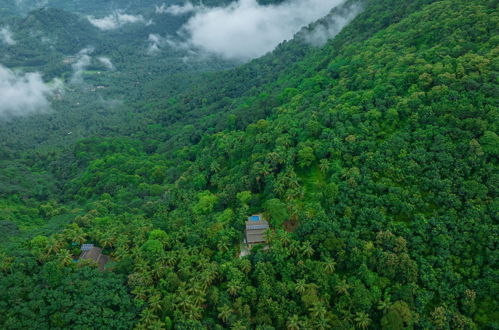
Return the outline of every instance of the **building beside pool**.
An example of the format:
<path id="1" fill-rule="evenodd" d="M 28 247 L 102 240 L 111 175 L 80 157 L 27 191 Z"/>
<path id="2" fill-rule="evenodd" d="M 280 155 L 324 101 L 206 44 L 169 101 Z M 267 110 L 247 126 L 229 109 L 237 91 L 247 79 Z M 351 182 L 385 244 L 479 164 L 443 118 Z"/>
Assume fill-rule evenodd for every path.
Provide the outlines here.
<path id="1" fill-rule="evenodd" d="M 269 224 L 268 221 L 264 220 L 263 215 L 259 214 L 256 214 L 249 217 L 245 224 L 245 242 L 250 250 L 254 245 L 261 244 L 266 244 L 265 233 L 269 228 Z"/>
<path id="2" fill-rule="evenodd" d="M 109 256 L 103 254 L 102 251 L 104 249 L 94 246 L 94 244 L 82 244 L 81 249 L 81 254 L 79 258 L 81 260 L 91 260 L 96 263 L 100 270 L 103 271 L 104 269 L 105 264 L 109 261 Z"/>

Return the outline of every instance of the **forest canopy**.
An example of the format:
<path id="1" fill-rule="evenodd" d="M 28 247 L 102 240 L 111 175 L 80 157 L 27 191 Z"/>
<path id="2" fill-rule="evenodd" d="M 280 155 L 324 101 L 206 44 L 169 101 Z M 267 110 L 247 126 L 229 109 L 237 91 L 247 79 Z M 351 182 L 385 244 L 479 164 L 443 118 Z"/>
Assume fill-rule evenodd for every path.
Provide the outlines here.
<path id="1" fill-rule="evenodd" d="M 110 95 L 121 88 L 130 92 L 110 108 L 99 107 L 91 88 L 60 99 L 55 112 L 1 122 L 0 136 L 0 327 L 8 329 L 42 328 L 179 329 L 489 329 L 499 328 L 497 227 L 499 210 L 498 189 L 498 10 L 496 0 L 373 0 L 344 2 L 333 14 L 361 5 L 362 11 L 333 38 L 320 47 L 310 45 L 302 36 L 324 22 L 313 23 L 269 54 L 242 65 L 215 60 L 192 67 L 168 66 L 176 55 L 142 60 L 131 45 L 116 48 L 115 70 L 101 76 L 91 67 L 92 84 L 106 84 Z M 255 213 L 268 220 L 270 229 L 265 232 L 265 243 L 249 249 L 245 243 L 248 217 Z M 83 245 L 89 244 L 109 260 L 104 266 L 81 257 Z M 45 62 L 44 68 L 55 75 L 69 68 Z M 51 49 L 63 59 L 65 51 Z M 102 53 L 88 53 L 95 61 Z M 77 100 L 83 107 L 70 107 Z"/>

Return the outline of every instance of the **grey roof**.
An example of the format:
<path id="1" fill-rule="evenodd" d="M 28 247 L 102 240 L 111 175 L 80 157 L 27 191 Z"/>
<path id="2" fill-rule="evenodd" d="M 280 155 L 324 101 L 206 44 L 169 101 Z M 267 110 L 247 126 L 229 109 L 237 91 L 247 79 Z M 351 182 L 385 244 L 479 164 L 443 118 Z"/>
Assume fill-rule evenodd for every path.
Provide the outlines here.
<path id="1" fill-rule="evenodd" d="M 266 241 L 265 238 L 265 230 L 255 230 L 251 231 L 247 231 L 246 234 L 246 240 L 248 244 L 255 243 L 263 243 Z"/>
<path id="2" fill-rule="evenodd" d="M 87 251 L 91 250 L 94 246 L 94 244 L 82 244 L 81 247 L 81 251 Z"/>
<path id="3" fill-rule="evenodd" d="M 97 247 L 93 247 L 89 250 L 85 251 L 84 250 L 80 256 L 80 259 L 89 259 L 95 261 L 98 265 L 100 270 L 104 270 L 104 266 L 108 261 L 109 260 L 109 256 L 105 255 L 102 254 L 102 248 Z"/>
<path id="4" fill-rule="evenodd" d="M 261 224 L 259 225 L 246 225 L 246 229 L 249 230 L 266 229 L 270 228 L 268 224 Z"/>
<path id="5" fill-rule="evenodd" d="M 264 225 L 268 226 L 268 221 L 264 220 L 254 221 L 250 220 L 245 222 L 246 226 L 247 229 L 249 226 Z"/>
<path id="6" fill-rule="evenodd" d="M 269 229 L 269 225 L 267 221 L 263 220 L 259 220 L 261 221 L 247 221 L 246 224 L 246 228 L 245 232 L 246 240 L 248 244 L 257 243 L 262 243 L 266 242 L 265 236 L 265 232 Z"/>

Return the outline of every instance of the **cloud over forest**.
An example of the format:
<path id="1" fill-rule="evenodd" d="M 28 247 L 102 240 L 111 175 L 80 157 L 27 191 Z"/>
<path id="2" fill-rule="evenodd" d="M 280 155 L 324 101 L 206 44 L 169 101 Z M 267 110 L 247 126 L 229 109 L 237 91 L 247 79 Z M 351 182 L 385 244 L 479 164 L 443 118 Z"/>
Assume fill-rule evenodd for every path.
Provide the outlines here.
<path id="1" fill-rule="evenodd" d="M 73 74 L 71 78 L 71 82 L 74 83 L 82 83 L 83 81 L 83 73 L 86 69 L 91 63 L 92 59 L 90 55 L 94 50 L 92 47 L 88 47 L 83 49 L 76 55 L 76 60 L 77 61 L 72 64 Z"/>
<path id="2" fill-rule="evenodd" d="M 97 18 L 93 16 L 87 16 L 87 18 L 91 24 L 102 30 L 112 30 L 117 29 L 127 24 L 139 23 L 148 24 L 142 15 L 132 15 L 124 13 L 121 11 L 115 11 L 109 15 L 102 18 Z"/>
<path id="3" fill-rule="evenodd" d="M 50 106 L 49 98 L 53 93 L 55 86 L 50 86 L 43 81 L 40 73 L 21 73 L 15 72 L 1 65 L 0 66 L 0 118 L 7 117 L 21 116 L 39 112 L 43 112 L 49 110 Z"/>
<path id="4" fill-rule="evenodd" d="M 194 13 L 183 27 L 180 33 L 189 45 L 227 58 L 240 59 L 249 59 L 258 57 L 272 50 L 282 41 L 291 39 L 301 28 L 321 18 L 329 13 L 331 9 L 343 3 L 346 0 L 289 0 L 276 5 L 259 5 L 256 0 L 240 0 L 223 7 L 210 8 L 203 6 L 194 6 L 188 3 L 183 6 L 160 7 L 156 8 L 156 12 L 162 12 L 174 15 L 180 15 L 189 12 Z"/>
<path id="5" fill-rule="evenodd" d="M 3 43 L 7 45 L 11 46 L 16 44 L 16 42 L 13 38 L 12 32 L 10 31 L 9 27 L 4 27 L 0 28 L 0 43 Z"/>

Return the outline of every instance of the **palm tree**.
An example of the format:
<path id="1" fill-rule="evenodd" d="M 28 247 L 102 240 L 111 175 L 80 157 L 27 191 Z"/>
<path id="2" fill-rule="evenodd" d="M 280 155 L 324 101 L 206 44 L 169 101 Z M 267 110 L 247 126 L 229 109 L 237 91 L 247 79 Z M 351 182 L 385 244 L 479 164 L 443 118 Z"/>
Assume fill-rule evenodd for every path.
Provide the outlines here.
<path id="1" fill-rule="evenodd" d="M 62 245 L 61 242 L 56 239 L 52 237 L 53 238 L 50 238 L 49 242 L 46 248 L 46 257 L 50 256 L 53 253 L 58 253 Z"/>
<path id="2" fill-rule="evenodd" d="M 276 164 L 282 164 L 284 159 L 282 157 L 279 153 L 274 151 L 275 152 L 271 152 L 266 155 L 266 158 L 269 163 Z"/>
<path id="3" fill-rule="evenodd" d="M 232 314 L 232 310 L 228 305 L 224 305 L 217 310 L 219 311 L 218 318 L 220 318 L 226 324 L 229 318 Z"/>
<path id="4" fill-rule="evenodd" d="M 82 244 L 86 239 L 87 235 L 81 227 L 80 227 L 75 223 L 73 223 L 70 228 L 67 229 L 63 232 L 67 239 L 68 239 L 79 244 Z"/>
<path id="5" fill-rule="evenodd" d="M 232 281 L 227 284 L 227 291 L 230 295 L 234 296 L 237 294 L 241 287 L 240 283 L 239 283 L 235 281 Z"/>
<path id="6" fill-rule="evenodd" d="M 386 313 L 388 309 L 391 305 L 390 296 L 385 296 L 387 297 L 383 300 L 380 300 L 378 303 L 377 309 L 382 311 L 384 315 Z"/>
<path id="7" fill-rule="evenodd" d="M 219 241 L 217 244 L 218 251 L 219 249 L 221 252 L 225 252 L 229 250 L 229 246 L 228 241 L 227 243 L 224 239 L 223 241 Z"/>
<path id="8" fill-rule="evenodd" d="M 147 328 L 147 329 L 154 330 L 164 330 L 165 328 L 165 322 L 164 324 L 161 320 L 157 319 L 158 320 L 152 320 L 154 321 L 150 322 L 148 327 Z"/>
<path id="9" fill-rule="evenodd" d="M 241 269 L 244 273 L 248 274 L 251 270 L 251 263 L 250 261 L 246 259 L 242 259 L 241 262 Z"/>
<path id="10" fill-rule="evenodd" d="M 300 328 L 300 323 L 299 316 L 297 315 L 292 315 L 288 320 L 286 326 L 288 330 L 299 330 Z"/>
<path id="11" fill-rule="evenodd" d="M 322 318 L 322 319 L 326 317 L 327 311 L 323 304 L 319 302 L 316 302 L 310 309 L 309 307 L 309 311 L 312 317 L 318 319 Z"/>
<path id="12" fill-rule="evenodd" d="M 103 234 L 99 241 L 100 245 L 101 243 L 102 248 L 111 247 L 114 245 L 115 239 L 115 234 L 110 232 L 107 232 Z"/>
<path id="13" fill-rule="evenodd" d="M 327 258 L 329 259 L 325 260 L 323 264 L 325 273 L 328 274 L 332 274 L 335 270 L 336 262 L 331 258 Z"/>
<path id="14" fill-rule="evenodd" d="M 202 312 L 200 307 L 195 305 L 190 305 L 186 311 L 185 310 L 185 315 L 189 316 L 188 317 L 188 318 L 197 320 L 201 318 L 202 316 Z"/>
<path id="15" fill-rule="evenodd" d="M 274 231 L 269 228 L 270 229 L 266 229 L 264 233 L 264 236 L 268 244 L 272 244 L 275 240 L 276 236 Z"/>
<path id="16" fill-rule="evenodd" d="M 298 177 L 294 171 L 292 173 L 291 171 L 288 177 L 287 176 L 288 182 L 288 186 L 292 188 L 298 188 L 300 186 L 299 183 Z"/>
<path id="17" fill-rule="evenodd" d="M 363 312 L 359 312 L 357 313 L 356 314 L 356 318 L 355 316 L 354 320 L 359 328 L 364 329 L 368 328 L 371 323 L 371 319 L 370 319 L 369 315 Z"/>
<path id="18" fill-rule="evenodd" d="M 302 246 L 301 250 L 303 254 L 309 258 L 313 255 L 314 251 L 310 243 L 311 242 L 305 241 Z"/>
<path id="19" fill-rule="evenodd" d="M 148 262 L 143 259 L 138 259 L 135 263 L 133 270 L 136 272 L 140 272 L 147 271 L 149 268 Z"/>
<path id="20" fill-rule="evenodd" d="M 59 251 L 58 256 L 59 261 L 61 265 L 66 266 L 70 265 L 73 261 L 72 255 L 71 255 L 70 251 L 66 249 L 63 249 Z"/>
<path id="21" fill-rule="evenodd" d="M 204 290 L 200 284 L 196 282 L 194 285 L 187 290 L 190 295 L 191 295 L 193 303 L 197 306 L 201 306 L 206 300 L 204 296 L 205 295 L 205 291 Z"/>
<path id="22" fill-rule="evenodd" d="M 152 311 L 151 309 L 147 308 L 141 312 L 141 321 L 147 326 L 149 326 L 157 317 Z"/>
<path id="23" fill-rule="evenodd" d="M 301 280 L 298 280 L 295 286 L 296 291 L 300 294 L 303 295 L 305 293 L 307 286 L 304 279 L 299 279 Z"/>
<path id="24" fill-rule="evenodd" d="M 147 298 L 147 291 L 145 287 L 141 286 L 137 286 L 132 290 L 132 294 L 137 298 L 145 301 Z"/>
<path id="25" fill-rule="evenodd" d="M 299 242 L 295 240 L 292 240 L 290 244 L 289 249 L 288 249 L 293 256 L 296 256 L 299 250 Z"/>
<path id="26" fill-rule="evenodd" d="M 165 262 L 167 265 L 172 267 L 173 266 L 177 263 L 177 259 L 174 253 L 172 252 L 170 252 L 166 254 L 164 258 L 165 258 Z"/>
<path id="27" fill-rule="evenodd" d="M 192 274 L 191 273 L 192 269 L 190 264 L 186 262 L 182 262 L 178 267 L 178 273 L 185 277 L 190 277 L 188 276 Z"/>
<path id="28" fill-rule="evenodd" d="M 322 173 L 326 173 L 329 169 L 329 163 L 327 159 L 322 159 L 319 164 L 319 168 Z"/>
<path id="29" fill-rule="evenodd" d="M 287 246 L 290 244 L 291 240 L 289 233 L 283 230 L 278 230 L 280 231 L 277 231 L 278 240 L 282 243 L 283 246 Z"/>
<path id="30" fill-rule="evenodd" d="M 274 191 L 277 195 L 282 196 L 282 195 L 286 190 L 286 188 L 284 184 L 281 180 L 277 180 L 274 184 Z"/>
<path id="31" fill-rule="evenodd" d="M 247 328 L 248 327 L 244 325 L 241 320 L 237 321 L 231 328 L 233 330 L 246 330 Z"/>
<path id="32" fill-rule="evenodd" d="M 149 300 L 149 306 L 153 312 L 158 312 L 162 307 L 161 300 L 161 296 L 160 294 L 156 294 L 152 296 L 151 297 Z"/>
<path id="33" fill-rule="evenodd" d="M 0 253 L 0 271 L 6 271 L 10 268 L 14 258 L 10 257 L 9 257 L 4 253 Z"/>
<path id="34" fill-rule="evenodd" d="M 261 168 L 260 171 L 263 177 L 269 176 L 268 175 L 273 172 L 272 171 L 268 163 L 264 163 Z"/>
<path id="35" fill-rule="evenodd" d="M 184 312 L 190 310 L 193 305 L 192 297 L 185 292 L 186 291 L 182 291 L 177 297 L 177 307 Z"/>
<path id="36" fill-rule="evenodd" d="M 210 166 L 210 171 L 214 173 L 218 173 L 220 170 L 220 166 L 217 161 L 213 161 Z"/>
<path id="37" fill-rule="evenodd" d="M 213 277 L 209 271 L 204 271 L 206 272 L 201 273 L 199 277 L 200 282 L 203 290 L 207 290 L 207 289 L 211 284 L 213 280 Z"/>
<path id="38" fill-rule="evenodd" d="M 352 287 L 345 281 L 347 280 L 343 280 L 339 282 L 335 287 L 336 292 L 340 294 L 348 295 L 349 293 L 349 291 L 348 290 Z"/>
<path id="39" fill-rule="evenodd" d="M 321 318 L 318 318 L 313 321 L 313 325 L 314 329 L 321 330 L 329 329 L 330 327 L 331 326 L 327 323 L 329 322 L 328 318 L 324 317 L 319 317 Z"/>
<path id="40" fill-rule="evenodd" d="M 119 261 L 126 257 L 128 254 L 128 249 L 124 246 L 119 246 L 117 249 L 112 252 L 113 259 Z"/>
<path id="41" fill-rule="evenodd" d="M 162 264 L 158 263 L 154 263 L 153 266 L 151 273 L 152 273 L 153 277 L 157 280 L 161 278 L 165 275 L 166 271 L 166 269 Z"/>
<path id="42" fill-rule="evenodd" d="M 202 306 L 202 305 L 206 300 L 204 296 L 204 292 L 200 292 L 201 291 L 197 292 L 193 297 L 193 303 L 197 306 Z"/>
<path id="43" fill-rule="evenodd" d="M 340 319 L 350 324 L 351 323 L 352 323 L 354 317 L 353 316 L 350 311 L 351 306 L 346 306 L 346 308 L 341 308 L 339 311 L 341 315 L 340 314 Z"/>

